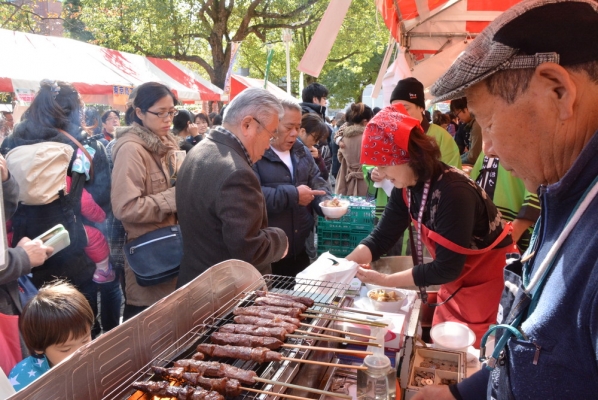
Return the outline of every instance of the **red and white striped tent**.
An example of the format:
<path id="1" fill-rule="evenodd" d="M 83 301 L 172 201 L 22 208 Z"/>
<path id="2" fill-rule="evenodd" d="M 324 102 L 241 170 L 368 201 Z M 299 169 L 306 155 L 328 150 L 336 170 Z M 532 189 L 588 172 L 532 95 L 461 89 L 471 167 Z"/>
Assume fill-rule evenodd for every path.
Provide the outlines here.
<path id="1" fill-rule="evenodd" d="M 426 88 L 433 84 L 448 68 L 462 51 L 466 48 L 467 44 L 493 20 L 504 11 L 522 0 L 376 0 L 376 5 L 400 50 L 398 56 L 388 69 L 384 78 L 384 91 L 386 104 L 397 81 L 409 76 L 414 76 L 423 83 Z"/>
<path id="2" fill-rule="evenodd" d="M 142 57 L 144 56 L 109 49 L 66 38 L 45 36 L 0 29 L 0 41 L 5 56 L 0 63 L 0 92 L 14 92 L 18 89 L 37 91 L 42 79 L 60 80 L 72 83 L 77 89 L 85 102 L 92 103 L 114 104 L 114 86 L 127 87 L 137 86 L 145 82 L 154 81 L 161 82 L 173 90 L 181 101 L 187 102 L 219 100 L 223 91 L 174 61 Z"/>

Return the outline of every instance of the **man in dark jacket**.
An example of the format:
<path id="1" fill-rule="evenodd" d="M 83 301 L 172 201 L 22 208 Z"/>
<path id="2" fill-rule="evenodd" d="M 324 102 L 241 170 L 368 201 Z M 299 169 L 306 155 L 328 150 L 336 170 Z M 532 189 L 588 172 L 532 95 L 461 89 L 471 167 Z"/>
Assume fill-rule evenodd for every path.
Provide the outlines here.
<path id="1" fill-rule="evenodd" d="M 283 110 L 278 100 L 264 89 L 252 88 L 244 91 L 232 100 L 225 112 L 222 125 L 210 131 L 206 137 L 189 152 L 178 174 L 177 181 L 176 202 L 183 241 L 184 253 L 177 286 L 183 286 L 215 264 L 230 259 L 238 259 L 251 263 L 263 274 L 271 274 L 271 263 L 279 260 L 287 254 L 288 242 L 283 229 L 269 227 L 264 199 L 258 179 L 252 169 L 253 163 L 257 162 L 269 147 L 270 139 L 275 136 Z"/>
<path id="2" fill-rule="evenodd" d="M 323 85 L 316 82 L 309 85 L 303 89 L 302 94 L 302 101 L 303 101 L 300 105 L 304 113 L 312 112 L 317 114 L 321 116 L 324 121 L 326 121 L 326 104 L 327 98 L 329 94 L 328 89 Z"/>
<path id="3" fill-rule="evenodd" d="M 313 228 L 314 222 L 312 208 L 321 215 L 319 203 L 324 200 L 331 197 L 331 189 L 328 183 L 322 178 L 318 167 L 308 149 L 302 142 L 297 140 L 302 120 L 302 110 L 298 104 L 288 100 L 283 100 L 284 115 L 279 124 L 277 138 L 271 142 L 271 146 L 264 154 L 263 158 L 252 167 L 259 178 L 266 202 L 269 226 L 277 227 L 284 230 L 289 240 L 289 250 L 287 256 L 281 260 L 272 264 L 272 270 L 275 275 L 294 276 L 308 266 L 310 262 L 306 249 L 306 240 Z"/>

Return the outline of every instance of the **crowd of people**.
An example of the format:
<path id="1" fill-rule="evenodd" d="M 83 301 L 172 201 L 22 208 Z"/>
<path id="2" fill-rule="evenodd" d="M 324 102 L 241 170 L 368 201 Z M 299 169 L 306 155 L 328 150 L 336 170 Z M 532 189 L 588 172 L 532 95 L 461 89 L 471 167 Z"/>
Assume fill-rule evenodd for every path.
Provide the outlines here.
<path id="1" fill-rule="evenodd" d="M 457 385 L 425 387 L 416 399 L 549 398 L 557 392 L 590 399 L 598 390 L 596 299 L 598 246 L 588 210 L 595 206 L 598 84 L 598 53 L 594 46 L 569 46 L 597 35 L 598 5 L 592 0 L 527 0 L 502 14 L 467 49 L 431 89 L 438 101 L 450 101 L 450 113 L 427 116 L 423 84 L 413 77 L 398 81 L 387 107 L 378 110 L 357 102 L 327 121 L 327 88 L 317 82 L 303 89 L 302 102 L 280 100 L 264 89 L 247 89 L 235 97 L 220 114 L 195 114 L 178 106 L 176 95 L 167 87 L 154 81 L 137 86 L 131 95 L 124 115 L 115 109 L 100 113 L 83 105 L 75 88 L 70 83 L 45 80 L 18 125 L 6 111 L 3 116 L 0 164 L 7 246 L 0 272 L 0 313 L 11 322 L 3 325 L 0 366 L 16 389 L 22 388 L 100 334 L 133 317 L 220 262 L 230 259 L 246 260 L 262 273 L 293 277 L 313 261 L 315 216 L 322 215 L 320 203 L 337 195 L 365 196 L 376 202 L 377 227 L 346 257 L 361 265 L 356 276 L 364 282 L 390 287 L 419 286 L 422 302 L 435 309 L 433 324 L 457 320 L 476 332 L 475 346 L 484 349 L 489 333 L 496 335 L 496 346 L 485 368 Z M 123 253 L 124 247 L 172 226 L 183 238 L 179 273 L 148 286 Z M 369 264 L 384 255 L 412 254 L 414 268 L 387 276 L 369 269 Z M 32 240 L 59 224 L 69 233 L 69 246 L 47 245 L 50 235 Z M 425 286 L 440 285 L 437 304 L 428 302 Z M 579 384 L 570 387 L 563 383 L 574 380 Z M 98 293 L 102 316 L 98 319 Z M 424 248 L 433 258 L 424 259 Z"/>

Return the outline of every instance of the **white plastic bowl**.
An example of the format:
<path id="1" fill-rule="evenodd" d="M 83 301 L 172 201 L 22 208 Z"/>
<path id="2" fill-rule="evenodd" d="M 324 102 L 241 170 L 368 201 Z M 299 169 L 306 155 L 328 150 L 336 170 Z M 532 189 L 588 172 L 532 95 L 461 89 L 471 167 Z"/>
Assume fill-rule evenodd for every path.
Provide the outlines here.
<path id="1" fill-rule="evenodd" d="M 341 206 L 337 207 L 328 207 L 324 205 L 325 201 L 319 203 L 323 213 L 327 217 L 332 219 L 336 219 L 340 218 L 346 214 L 350 203 L 346 200 L 340 200 Z"/>
<path id="2" fill-rule="evenodd" d="M 474 332 L 466 325 L 456 322 L 449 322 L 451 321 L 438 324 L 432 327 L 430 331 L 430 335 L 435 347 L 455 351 L 467 351 L 467 348 L 475 342 L 476 336 Z"/>
<path id="3" fill-rule="evenodd" d="M 383 312 L 398 313 L 403 305 L 407 297 L 405 293 L 398 289 L 392 288 L 379 287 L 376 289 L 368 290 L 367 295 L 369 300 L 374 310 Z M 396 292 L 398 299 L 397 301 L 378 301 L 370 297 L 370 293 L 377 291 L 377 290 L 382 289 L 386 291 L 392 291 Z"/>

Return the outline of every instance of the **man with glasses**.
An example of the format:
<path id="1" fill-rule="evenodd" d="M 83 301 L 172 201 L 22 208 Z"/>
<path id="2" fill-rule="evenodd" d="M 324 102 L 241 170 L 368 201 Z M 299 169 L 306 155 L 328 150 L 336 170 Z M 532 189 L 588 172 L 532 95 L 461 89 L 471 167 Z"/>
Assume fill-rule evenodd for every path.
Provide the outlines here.
<path id="1" fill-rule="evenodd" d="M 480 125 L 476 122 L 475 117 L 469 110 L 467 106 L 467 100 L 466 96 L 461 98 L 452 100 L 450 104 L 450 109 L 458 119 L 464 125 L 455 136 L 455 140 L 459 148 L 462 152 L 461 160 L 463 164 L 474 165 L 482 149 L 482 133 Z M 467 147 L 467 151 L 463 152 L 464 147 Z"/>
<path id="2" fill-rule="evenodd" d="M 309 150 L 298 138 L 302 120 L 302 110 L 299 104 L 291 100 L 282 100 L 284 115 L 278 126 L 278 136 L 272 140 L 262 159 L 252 166 L 259 179 L 266 201 L 269 225 L 283 229 L 289 240 L 289 250 L 287 256 L 272 265 L 272 270 L 275 275 L 294 276 L 310 264 L 310 259 L 306 251 L 306 240 L 313 229 L 314 221 L 312 209 L 322 215 L 319 202 L 331 198 L 331 187 L 323 178 Z"/>
<path id="3" fill-rule="evenodd" d="M 116 127 L 120 126 L 120 115 L 119 111 L 115 110 L 108 110 L 101 116 L 102 128 L 102 132 L 104 141 L 101 142 L 105 145 L 114 139 L 114 135 L 115 133 Z"/>
<path id="4" fill-rule="evenodd" d="M 283 230 L 268 226 L 265 200 L 258 180 L 252 168 L 270 146 L 270 141 L 277 136 L 279 121 L 283 115 L 283 109 L 278 99 L 264 89 L 252 88 L 244 91 L 234 98 L 226 109 L 222 125 L 212 129 L 200 143 L 190 150 L 178 174 L 176 201 L 184 248 L 184 254 L 179 274 L 178 287 L 183 286 L 215 264 L 230 259 L 238 259 L 251 263 L 263 274 L 272 273 L 271 264 L 286 256 L 288 246 L 287 237 Z"/>

